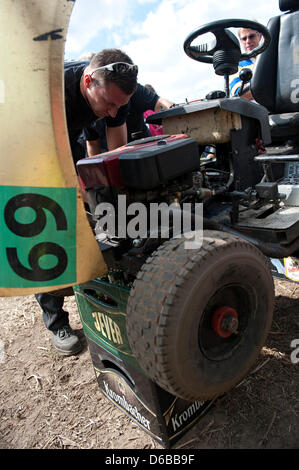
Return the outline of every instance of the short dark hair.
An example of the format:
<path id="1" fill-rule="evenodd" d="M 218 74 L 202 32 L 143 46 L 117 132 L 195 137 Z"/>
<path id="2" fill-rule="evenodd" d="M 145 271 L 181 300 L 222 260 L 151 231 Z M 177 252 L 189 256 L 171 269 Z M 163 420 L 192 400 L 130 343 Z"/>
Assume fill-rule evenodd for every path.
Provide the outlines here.
<path id="1" fill-rule="evenodd" d="M 128 95 L 134 93 L 137 87 L 137 78 L 136 73 L 118 73 L 110 71 L 99 71 L 105 82 L 112 82 L 119 87 L 122 91 Z M 93 69 L 106 65 L 117 62 L 125 62 L 130 64 L 134 64 L 132 60 L 127 54 L 122 51 L 118 49 L 104 49 L 93 56 L 90 62 L 90 68 Z"/>
<path id="2" fill-rule="evenodd" d="M 152 85 L 148 84 L 143 85 L 148 89 L 154 93 L 156 93 L 156 92 Z"/>

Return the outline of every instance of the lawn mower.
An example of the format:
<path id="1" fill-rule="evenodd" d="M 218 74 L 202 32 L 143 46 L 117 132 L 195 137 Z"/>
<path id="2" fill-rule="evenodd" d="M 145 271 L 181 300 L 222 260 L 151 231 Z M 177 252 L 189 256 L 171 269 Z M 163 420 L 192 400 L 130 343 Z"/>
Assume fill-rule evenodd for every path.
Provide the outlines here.
<path id="1" fill-rule="evenodd" d="M 147 122 L 163 124 L 163 135 L 136 140 L 114 151 L 81 160 L 77 164 L 78 175 L 87 198 L 93 229 L 109 270 L 105 280 L 116 288 L 128 287 L 130 291 L 126 311 L 126 332 L 130 346 L 144 374 L 164 390 L 186 400 L 208 400 L 227 392 L 244 378 L 257 359 L 271 326 L 275 298 L 273 272 L 282 273 L 294 281 L 299 281 L 299 94 L 298 68 L 299 20 L 298 1 L 280 0 L 280 7 L 285 13 L 270 20 L 267 28 L 254 21 L 235 19 L 218 20 L 197 29 L 186 38 L 183 49 L 191 59 L 213 65 L 216 74 L 224 77 L 224 91 L 209 92 L 206 99 L 177 106 L 150 116 Z M 256 101 L 249 101 L 239 96 L 230 98 L 228 92 L 229 77 L 238 71 L 238 63 L 242 58 L 257 57 L 256 66 L 249 86 Z M 263 35 L 263 42 L 250 53 L 241 53 L 238 39 L 228 28 L 252 28 Z M 199 234 L 200 245 L 187 248 L 190 234 Z M 214 34 L 213 44 L 197 43 L 206 32 Z M 152 209 L 161 206 L 161 211 L 153 224 Z M 136 219 L 136 212 L 141 203 L 144 210 L 143 216 Z M 189 220 L 188 235 L 184 231 L 184 221 Z M 246 75 L 241 92 L 246 90 Z"/>

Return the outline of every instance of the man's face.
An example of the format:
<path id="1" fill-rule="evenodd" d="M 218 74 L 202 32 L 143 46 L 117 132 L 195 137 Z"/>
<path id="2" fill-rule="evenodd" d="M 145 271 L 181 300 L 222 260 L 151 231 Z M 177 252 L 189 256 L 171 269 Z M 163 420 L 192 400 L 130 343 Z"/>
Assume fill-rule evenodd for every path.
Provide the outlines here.
<path id="1" fill-rule="evenodd" d="M 260 33 L 251 29 L 245 29 L 241 28 L 239 32 L 239 36 L 242 48 L 245 52 L 249 52 L 258 46 L 262 36 Z"/>
<path id="2" fill-rule="evenodd" d="M 108 117 L 109 116 L 113 118 L 115 117 L 117 113 L 119 108 L 127 104 L 132 95 L 128 95 L 123 92 L 118 86 L 111 82 L 102 83 L 96 82 L 91 85 L 88 89 L 87 96 L 89 103 L 94 113 L 100 118 Z"/>

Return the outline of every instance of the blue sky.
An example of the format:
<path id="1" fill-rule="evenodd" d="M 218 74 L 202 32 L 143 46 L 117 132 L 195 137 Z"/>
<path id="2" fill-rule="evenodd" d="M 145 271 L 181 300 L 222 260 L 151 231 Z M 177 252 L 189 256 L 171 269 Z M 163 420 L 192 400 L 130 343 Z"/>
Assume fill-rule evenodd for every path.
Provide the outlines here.
<path id="1" fill-rule="evenodd" d="M 183 43 L 188 34 L 203 25 L 215 20 L 227 18 L 242 18 L 257 21 L 266 25 L 269 18 L 280 13 L 277 0 L 208 0 L 204 1 L 196 0 L 76 0 L 70 19 L 65 50 L 66 59 L 77 59 L 83 54 L 90 51 L 97 52 L 104 48 L 119 48 L 125 51 L 139 67 L 139 83 L 151 83 L 159 95 L 179 103 L 188 100 L 203 98 L 207 92 L 216 89 L 223 89 L 223 78 L 215 76 L 212 65 L 199 63 L 187 57 L 183 50 Z"/>

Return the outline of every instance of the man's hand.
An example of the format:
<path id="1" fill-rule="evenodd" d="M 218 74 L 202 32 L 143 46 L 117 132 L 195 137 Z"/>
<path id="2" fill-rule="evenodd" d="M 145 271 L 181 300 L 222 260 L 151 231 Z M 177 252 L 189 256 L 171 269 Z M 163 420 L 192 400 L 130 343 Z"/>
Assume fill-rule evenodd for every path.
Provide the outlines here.
<path id="1" fill-rule="evenodd" d="M 250 90 L 249 86 L 248 86 L 244 88 L 245 92 L 240 95 L 240 97 L 248 100 L 254 100 L 254 98 Z"/>
<path id="2" fill-rule="evenodd" d="M 156 103 L 154 110 L 154 112 L 158 112 L 163 110 L 165 109 L 169 109 L 172 105 L 173 107 L 174 103 L 164 98 L 160 97 L 159 98 Z"/>

